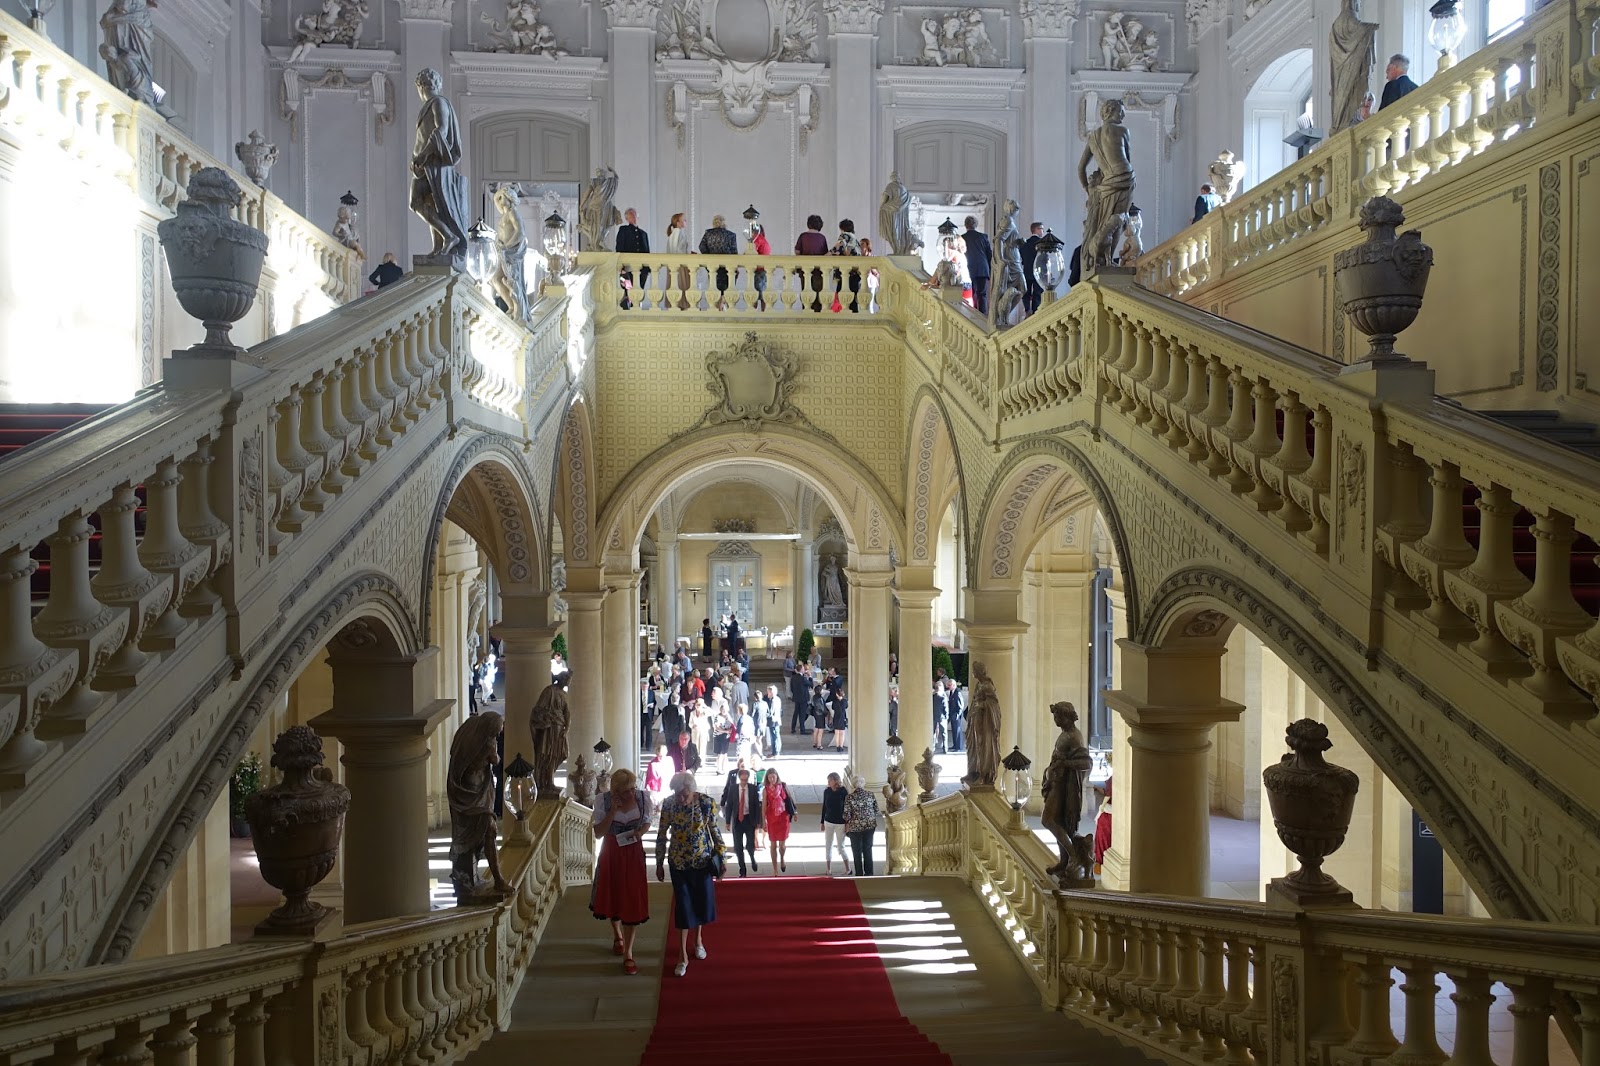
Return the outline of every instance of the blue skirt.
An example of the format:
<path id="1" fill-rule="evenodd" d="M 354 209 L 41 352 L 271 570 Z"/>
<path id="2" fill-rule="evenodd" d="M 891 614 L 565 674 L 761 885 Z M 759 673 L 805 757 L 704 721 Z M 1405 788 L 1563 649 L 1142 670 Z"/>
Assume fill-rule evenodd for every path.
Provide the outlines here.
<path id="1" fill-rule="evenodd" d="M 713 870 L 708 866 L 704 868 L 680 869 L 676 867 L 670 868 L 673 891 L 675 928 L 682 930 L 692 929 L 715 921 L 716 914 Z"/>

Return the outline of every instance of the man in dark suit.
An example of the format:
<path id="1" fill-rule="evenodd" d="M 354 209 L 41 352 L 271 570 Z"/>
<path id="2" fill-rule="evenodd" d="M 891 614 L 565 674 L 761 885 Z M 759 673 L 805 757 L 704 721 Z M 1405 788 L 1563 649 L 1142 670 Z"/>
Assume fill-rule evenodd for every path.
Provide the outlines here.
<path id="1" fill-rule="evenodd" d="M 1200 186 L 1200 191 L 1195 201 L 1193 222 L 1198 222 L 1213 210 L 1217 209 L 1222 203 L 1221 198 L 1214 190 L 1212 184 L 1206 183 Z"/>
<path id="2" fill-rule="evenodd" d="M 1386 70 L 1386 81 L 1382 94 L 1379 110 L 1384 109 L 1416 89 L 1418 85 L 1408 77 L 1410 61 L 1407 56 L 1398 53 L 1390 57 Z"/>
<path id="3" fill-rule="evenodd" d="M 648 253 L 650 249 L 648 233 L 637 225 L 637 214 L 636 209 L 629 207 L 624 214 L 625 224 L 618 229 L 615 240 L 615 250 L 619 253 Z M 648 267 L 640 267 L 640 286 L 648 285 L 650 271 Z M 631 287 L 633 280 L 632 270 L 624 268 L 621 272 L 621 277 L 627 286 Z M 627 308 L 632 305 L 625 287 L 622 307 Z"/>
<path id="4" fill-rule="evenodd" d="M 750 868 L 759 874 L 755 842 L 755 831 L 762 823 L 760 787 L 752 781 L 750 770 L 742 765 L 737 772 L 737 781 L 730 781 L 724 792 L 724 820 L 732 830 L 740 877 L 746 876 L 746 854 L 748 851 Z"/>
<path id="5" fill-rule="evenodd" d="M 811 701 L 813 682 L 808 664 L 802 664 L 790 680 L 791 709 L 791 721 L 790 734 L 797 734 L 801 732 L 805 717 L 809 712 Z"/>
<path id="6" fill-rule="evenodd" d="M 1023 243 L 1020 251 L 1026 284 L 1025 305 L 1026 313 L 1030 315 L 1038 309 L 1042 298 L 1042 288 L 1035 277 L 1034 268 L 1037 252 L 1037 247 L 1043 236 L 1045 226 L 1040 222 L 1033 222 L 1030 226 L 1030 236 Z"/>
<path id="7" fill-rule="evenodd" d="M 976 229 L 977 218 L 969 215 L 964 219 L 965 229 L 964 237 L 966 258 L 972 288 L 974 307 L 981 314 L 988 314 L 988 291 L 991 273 L 992 248 L 988 236 Z"/>
<path id="8" fill-rule="evenodd" d="M 933 749 L 935 754 L 944 754 L 947 750 L 947 705 L 943 678 L 936 680 L 932 695 L 932 729 Z"/>
<path id="9" fill-rule="evenodd" d="M 1081 256 L 1082 248 L 1080 244 L 1074 248 L 1070 257 L 1067 284 L 1069 289 L 1081 282 Z"/>

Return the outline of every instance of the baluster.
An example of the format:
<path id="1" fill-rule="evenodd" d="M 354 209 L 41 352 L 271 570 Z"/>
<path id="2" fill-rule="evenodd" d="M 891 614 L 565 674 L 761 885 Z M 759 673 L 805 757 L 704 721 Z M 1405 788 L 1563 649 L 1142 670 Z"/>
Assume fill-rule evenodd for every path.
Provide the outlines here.
<path id="1" fill-rule="evenodd" d="M 1388 962 L 1380 956 L 1357 956 L 1353 961 L 1357 969 L 1355 981 L 1358 989 L 1358 1012 L 1357 1031 L 1344 1049 L 1364 1056 L 1386 1056 L 1398 1047 L 1390 1022 L 1389 989 L 1394 983 Z"/>
<path id="2" fill-rule="evenodd" d="M 323 427 L 329 443 L 326 455 L 325 475 L 320 487 L 329 497 L 341 495 L 356 475 L 347 469 L 355 451 L 350 439 L 356 428 L 347 414 L 353 384 L 350 377 L 352 358 L 338 361 L 325 377 Z"/>
<path id="3" fill-rule="evenodd" d="M 1253 428 L 1249 396 L 1250 384 L 1238 368 L 1231 368 L 1227 373 L 1229 402 L 1227 420 L 1212 436 L 1213 449 L 1207 469 L 1213 477 L 1225 477 L 1230 491 L 1242 495 L 1252 487 L 1252 479 L 1238 465 L 1234 455 L 1234 445 L 1248 439 Z"/>
<path id="4" fill-rule="evenodd" d="M 1394 1066 L 1423 1066 L 1444 1061 L 1445 1056 L 1437 1043 L 1435 1031 L 1435 1000 L 1439 987 L 1433 980 L 1435 971 L 1432 965 L 1415 960 L 1402 960 L 1398 967 L 1406 977 L 1400 986 L 1404 999 L 1405 1030 L 1403 1042 L 1387 1061 Z"/>
<path id="5" fill-rule="evenodd" d="M 1427 534 L 1415 542 L 1400 548 L 1406 574 L 1416 582 L 1430 599 L 1430 607 L 1416 616 L 1417 620 L 1437 638 L 1450 643 L 1471 639 L 1475 634 L 1474 626 L 1450 602 L 1446 595 L 1445 575 L 1472 562 L 1477 552 L 1465 538 L 1462 514 L 1462 482 L 1457 465 L 1444 461 L 1432 463 L 1429 480 L 1432 491 L 1432 513 Z"/>
<path id="6" fill-rule="evenodd" d="M 1158 959 L 1157 976 L 1153 989 L 1157 1026 L 1153 1035 L 1164 1043 L 1175 1043 L 1181 1036 L 1176 1020 L 1181 1014 L 1180 998 L 1173 994 L 1179 983 L 1178 966 L 1178 933 L 1170 928 L 1160 928 L 1156 933 Z"/>
<path id="7" fill-rule="evenodd" d="M 1492 982 L 1479 971 L 1466 971 L 1448 974 L 1456 989 L 1449 997 L 1456 1007 L 1452 1054 L 1448 1060 L 1449 1066 L 1494 1066 L 1489 1044 L 1489 1010 L 1495 999 L 1491 992 Z"/>
<path id="8" fill-rule="evenodd" d="M 149 572 L 140 562 L 133 515 L 139 503 L 130 484 L 124 483 L 114 490 L 112 499 L 98 508 L 102 532 L 100 569 L 89 584 L 97 599 L 113 607 L 127 607 L 129 614 L 128 630 L 123 643 L 104 668 L 96 674 L 91 686 L 100 691 L 133 687 L 137 684 L 150 659 L 137 647 L 146 626 L 154 617 L 167 592 L 160 577 Z"/>
<path id="9" fill-rule="evenodd" d="M 142 1019 L 120 1024 L 99 1058 L 99 1066 L 139 1066 L 152 1061 L 154 1056 L 149 1044 L 151 1037 L 145 1026 L 150 1023 Z"/>
<path id="10" fill-rule="evenodd" d="M 400 1045 L 396 1035 L 401 1029 L 391 1018 L 389 1007 L 395 964 L 393 960 L 373 961 L 368 971 L 370 978 L 368 992 L 367 1013 L 369 1024 L 377 1038 L 374 1045 L 374 1055 L 386 1057 Z"/>
<path id="11" fill-rule="evenodd" d="M 412 383 L 407 371 L 405 355 L 408 339 L 411 333 L 409 326 L 403 324 L 395 334 L 387 350 L 386 363 L 395 392 L 387 428 L 393 438 L 398 438 L 405 432 L 408 423 L 413 417 L 409 409 L 413 399 Z"/>
<path id="12" fill-rule="evenodd" d="M 211 578 L 226 561 L 230 528 L 214 511 L 212 502 L 215 459 L 213 438 L 207 437 L 197 442 L 196 450 L 180 463 L 182 476 L 178 487 L 179 531 L 186 540 L 205 549 L 209 555 L 204 577 Z M 220 602 L 220 596 L 203 580 L 185 601 L 181 609 L 186 617 L 208 617 Z"/>
<path id="13" fill-rule="evenodd" d="M 178 1013 L 167 1023 L 156 1030 L 150 1044 L 156 1066 L 190 1066 L 192 1050 L 198 1042 L 192 1031 L 192 1024 L 186 1014 Z"/>
<path id="14" fill-rule="evenodd" d="M 1513 1042 L 1511 1066 L 1545 1066 L 1549 1061 L 1549 1021 L 1552 1009 L 1549 980 L 1529 977 L 1511 984 L 1513 1001 L 1508 1009 L 1513 1018 Z"/>
<path id="15" fill-rule="evenodd" d="M 1139 424 L 1149 423 L 1152 432 L 1158 437 L 1164 436 L 1169 424 L 1160 402 L 1160 395 L 1169 381 L 1171 357 L 1168 338 L 1159 333 L 1152 333 L 1151 370 L 1144 384 L 1144 403 L 1135 417 Z"/>
<path id="16" fill-rule="evenodd" d="M 420 419 L 422 413 L 431 405 L 424 388 L 424 377 L 426 372 L 421 351 L 425 341 L 426 324 L 423 316 L 417 315 L 407 324 L 401 356 L 401 364 L 406 375 L 410 391 L 405 411 L 406 420 L 415 423 Z"/>
<path id="17" fill-rule="evenodd" d="M 435 306 L 426 314 L 426 350 L 425 361 L 430 369 L 430 377 L 428 387 L 429 395 L 436 401 L 443 398 L 445 394 L 444 374 L 449 365 L 450 352 L 444 342 L 443 333 L 445 326 L 445 309 L 441 306 Z"/>
<path id="18" fill-rule="evenodd" d="M 334 442 L 325 430 L 323 421 L 326 402 L 326 373 L 318 370 L 309 382 L 301 387 L 301 407 L 302 413 L 300 442 L 310 461 L 305 469 L 304 489 L 298 505 L 307 512 L 318 513 L 324 511 L 330 502 L 330 496 L 323 487 L 322 480 L 332 469 L 332 458 L 330 452 Z"/>
<path id="19" fill-rule="evenodd" d="M 1296 498 L 1294 492 L 1296 476 L 1311 467 L 1313 460 L 1306 443 L 1311 412 L 1300 402 L 1297 392 L 1288 391 L 1284 393 L 1284 426 L 1281 446 L 1271 461 L 1282 474 L 1282 505 L 1277 517 L 1289 533 L 1298 533 L 1311 529 L 1312 517 Z M 1311 508 L 1315 508 L 1314 490 L 1309 501 Z"/>
<path id="20" fill-rule="evenodd" d="M 1175 983 L 1171 990 L 1173 1009 L 1174 1040 L 1179 1050 L 1188 1051 L 1200 1046 L 1199 1012 L 1196 1006 L 1198 995 L 1201 991 L 1201 935 L 1181 929 L 1174 932 L 1175 948 Z"/>
<path id="21" fill-rule="evenodd" d="M 1090 990 L 1088 1008 L 1091 1013 L 1104 1016 L 1110 1009 L 1110 1000 L 1106 993 L 1106 975 L 1112 970 L 1112 937 L 1109 919 L 1099 915 L 1091 916 L 1094 945 L 1089 971 L 1085 976 L 1085 983 Z"/>
<path id="22" fill-rule="evenodd" d="M 91 688 L 96 672 L 125 638 L 129 621 L 128 613 L 102 605 L 92 596 L 89 546 L 94 530 L 81 512 L 75 511 L 58 522 L 57 532 L 46 539 L 50 549 L 51 577 L 48 603 L 34 620 L 33 633 L 44 644 L 71 652 L 77 668 L 70 692 L 47 709 L 39 726 L 40 736 L 50 737 L 83 733 L 104 702 L 104 696 Z M 25 717 L 0 758 L 0 763 L 15 769 L 15 747 L 31 725 Z M 44 754 L 42 744 L 34 750 L 36 756 Z"/>
<path id="23" fill-rule="evenodd" d="M 1574 600 L 1571 590 L 1571 546 L 1575 538 L 1573 519 L 1558 511 L 1543 509 L 1535 511 L 1534 537 L 1536 546 L 1535 574 L 1532 586 L 1516 601 L 1495 603 L 1495 616 L 1507 638 L 1527 655 L 1534 669 L 1531 676 L 1520 679 L 1518 684 L 1541 703 L 1541 710 L 1560 719 L 1586 718 L 1594 715 L 1594 705 L 1567 681 L 1556 658 L 1556 637 L 1574 635 L 1587 629 L 1596 621 Z"/>
<path id="24" fill-rule="evenodd" d="M 197 1066 L 231 1066 L 234 1059 L 233 1053 L 236 1032 L 231 1013 L 224 1001 L 217 1001 L 208 1012 L 197 1021 L 194 1027 L 197 1044 L 195 1056 Z"/>
<path id="25" fill-rule="evenodd" d="M 1277 434 L 1276 415 L 1278 396 L 1276 391 L 1265 378 L 1257 380 L 1251 391 L 1253 402 L 1253 425 L 1251 434 L 1242 447 L 1252 458 L 1248 469 L 1241 465 L 1238 470 L 1253 483 L 1247 497 L 1262 514 L 1282 507 L 1282 498 L 1262 476 L 1261 463 L 1275 455 L 1283 445 Z"/>
<path id="26" fill-rule="evenodd" d="M 1575 994 L 1580 1010 L 1575 1018 L 1580 1031 L 1579 1066 L 1600 1066 L 1600 998 L 1592 989 Z"/>
<path id="27" fill-rule="evenodd" d="M 380 339 L 359 354 L 358 387 L 361 415 L 362 436 L 357 451 L 361 470 L 371 465 L 380 454 L 377 436 L 383 424 L 382 414 L 384 401 L 377 384 L 378 346 L 384 342 Z"/>
<path id="28" fill-rule="evenodd" d="M 141 649 L 147 651 L 171 651 L 189 624 L 176 610 L 185 596 L 206 570 L 206 562 L 199 547 L 187 541 L 179 530 L 177 487 L 181 479 L 177 462 L 169 457 L 160 462 L 154 475 L 146 480 L 146 531 L 139 548 L 140 561 L 151 572 L 167 576 L 171 582 L 171 594 L 166 607 L 157 621 L 141 638 Z"/>
<path id="29" fill-rule="evenodd" d="M 372 1027 L 368 1019 L 368 988 L 370 979 L 368 970 L 357 968 L 346 974 L 345 1034 L 350 1041 L 361 1047 L 371 1048 L 379 1042 L 380 1036 Z"/>
<path id="30" fill-rule="evenodd" d="M 1250 966 L 1250 949 L 1248 943 L 1236 936 L 1230 936 L 1226 942 L 1227 962 L 1227 993 L 1217 1008 L 1222 1012 L 1222 1029 L 1226 1050 L 1226 1062 L 1242 1066 L 1252 1062 L 1247 1040 L 1248 1024 L 1241 1021 L 1251 1005 L 1249 982 Z"/>
<path id="31" fill-rule="evenodd" d="M 1215 1025 L 1209 1016 L 1211 1008 L 1219 1008 L 1225 999 L 1224 971 L 1225 961 L 1225 949 L 1223 937 L 1215 932 L 1200 935 L 1201 970 L 1199 991 L 1193 997 L 1200 1010 L 1201 1058 L 1208 1061 L 1225 1054 L 1223 1035 L 1225 1024 Z"/>
<path id="32" fill-rule="evenodd" d="M 277 405 L 279 416 L 277 439 L 278 464 L 284 472 L 285 480 L 282 486 L 280 514 L 276 523 L 285 533 L 299 533 L 304 527 L 309 517 L 299 504 L 303 486 L 302 474 L 315 462 L 301 445 L 300 414 L 302 403 L 299 386 L 291 385 L 288 397 Z"/>
<path id="33" fill-rule="evenodd" d="M 263 994 L 257 993 L 247 1002 L 236 1007 L 233 1012 L 235 1029 L 233 1066 L 266 1066 L 264 1034 L 266 1015 Z"/>

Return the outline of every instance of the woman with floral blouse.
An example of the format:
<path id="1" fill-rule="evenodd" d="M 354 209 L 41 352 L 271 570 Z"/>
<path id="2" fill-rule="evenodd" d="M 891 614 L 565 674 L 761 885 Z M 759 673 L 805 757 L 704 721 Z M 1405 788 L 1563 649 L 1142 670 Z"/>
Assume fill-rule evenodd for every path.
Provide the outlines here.
<path id="1" fill-rule="evenodd" d="M 664 870 L 670 865 L 674 904 L 674 922 L 679 932 L 679 960 L 674 971 L 676 976 L 684 976 L 687 969 L 689 931 L 695 932 L 694 958 L 707 958 L 702 928 L 716 919 L 713 878 L 720 879 L 724 868 L 726 847 L 718 825 L 714 800 L 697 790 L 694 774 L 680 771 L 671 780 L 672 793 L 661 807 L 656 842 L 656 872 L 658 880 L 665 880 Z"/>

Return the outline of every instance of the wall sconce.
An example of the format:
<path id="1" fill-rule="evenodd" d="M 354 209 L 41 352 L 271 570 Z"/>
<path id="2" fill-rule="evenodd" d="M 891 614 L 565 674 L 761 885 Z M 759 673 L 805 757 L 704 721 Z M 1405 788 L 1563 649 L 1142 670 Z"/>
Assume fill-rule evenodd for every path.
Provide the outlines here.
<path id="1" fill-rule="evenodd" d="M 767 591 L 772 595 L 772 603 L 775 605 L 777 594 L 781 591 L 781 587 L 775 586 L 768 586 Z"/>
<path id="2" fill-rule="evenodd" d="M 688 587 L 687 590 L 691 592 L 692 598 L 692 603 L 697 603 L 697 599 L 699 594 L 704 591 L 702 587 Z"/>

